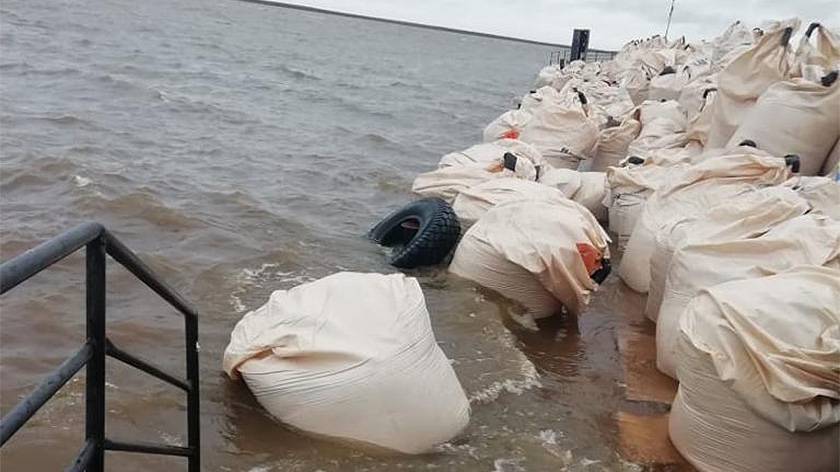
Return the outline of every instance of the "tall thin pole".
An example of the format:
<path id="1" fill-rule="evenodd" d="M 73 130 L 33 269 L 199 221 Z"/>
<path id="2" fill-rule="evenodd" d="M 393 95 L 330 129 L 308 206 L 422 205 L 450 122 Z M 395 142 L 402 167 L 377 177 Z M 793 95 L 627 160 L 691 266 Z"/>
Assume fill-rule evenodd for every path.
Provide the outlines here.
<path id="1" fill-rule="evenodd" d="M 670 26 L 674 9 L 674 6 L 675 0 L 671 0 L 670 10 L 669 12 L 666 29 L 665 34 L 665 41 L 666 39 L 667 41 L 670 28 Z"/>

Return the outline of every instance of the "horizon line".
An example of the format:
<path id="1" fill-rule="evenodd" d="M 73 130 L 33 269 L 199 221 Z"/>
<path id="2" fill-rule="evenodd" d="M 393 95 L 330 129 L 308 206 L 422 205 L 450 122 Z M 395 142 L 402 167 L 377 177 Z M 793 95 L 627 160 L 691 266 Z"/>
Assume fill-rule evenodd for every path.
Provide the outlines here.
<path id="1" fill-rule="evenodd" d="M 238 1 L 312 12 L 387 23 L 418 28 L 428 29 L 453 33 L 510 41 L 561 48 L 570 49 L 570 45 L 561 44 L 516 37 L 505 36 L 497 34 L 466 30 L 449 27 L 414 22 L 359 14 L 321 8 L 279 1 L 269 0 L 238 0 Z M 596 52 L 611 53 L 616 51 L 591 48 L 587 51 Z"/>

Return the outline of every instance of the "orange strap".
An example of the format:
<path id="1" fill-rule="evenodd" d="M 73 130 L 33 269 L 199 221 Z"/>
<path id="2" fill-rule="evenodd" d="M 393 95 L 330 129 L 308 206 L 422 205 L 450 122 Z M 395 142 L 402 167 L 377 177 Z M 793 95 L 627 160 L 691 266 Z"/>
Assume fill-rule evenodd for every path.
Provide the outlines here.
<path id="1" fill-rule="evenodd" d="M 517 129 L 513 128 L 510 129 L 504 132 L 499 135 L 499 138 L 513 139 L 517 139 L 518 138 L 520 133 Z"/>
<path id="2" fill-rule="evenodd" d="M 577 249 L 582 258 L 588 273 L 591 274 L 595 271 L 601 268 L 601 264 L 602 254 L 598 249 L 588 244 L 582 243 L 577 243 Z"/>

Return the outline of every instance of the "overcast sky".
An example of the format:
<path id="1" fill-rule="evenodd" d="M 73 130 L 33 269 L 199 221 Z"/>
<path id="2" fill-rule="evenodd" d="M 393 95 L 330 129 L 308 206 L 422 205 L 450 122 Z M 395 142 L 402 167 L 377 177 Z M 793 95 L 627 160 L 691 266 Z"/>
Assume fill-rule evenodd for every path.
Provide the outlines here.
<path id="1" fill-rule="evenodd" d="M 671 0 L 286 0 L 299 4 L 340 11 L 524 38 L 569 45 L 574 28 L 591 28 L 590 48 L 616 49 L 631 39 L 664 33 Z M 755 26 L 766 20 L 799 17 L 803 22 L 800 32 L 812 21 L 819 21 L 836 29 L 840 22 L 840 0 L 676 0 L 670 36 L 675 37 L 684 35 L 691 39 L 711 39 L 738 18 L 750 26 Z"/>

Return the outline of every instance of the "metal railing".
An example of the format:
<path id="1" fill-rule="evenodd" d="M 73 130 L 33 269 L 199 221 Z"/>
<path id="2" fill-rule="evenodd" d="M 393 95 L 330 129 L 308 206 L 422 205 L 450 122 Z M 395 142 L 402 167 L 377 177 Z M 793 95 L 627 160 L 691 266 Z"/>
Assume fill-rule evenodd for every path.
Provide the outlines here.
<path id="1" fill-rule="evenodd" d="M 183 298 L 163 282 L 133 253 L 99 223 L 84 223 L 0 265 L 0 294 L 4 294 L 36 274 L 82 248 L 86 247 L 86 342 L 78 351 L 52 372 L 32 391 L 0 420 L 0 446 L 4 445 L 59 389 L 82 368 L 86 365 L 85 430 L 86 443 L 66 470 L 100 472 L 104 469 L 104 451 L 119 451 L 188 457 L 188 471 L 196 472 L 200 470 L 199 387 L 199 377 L 197 313 Z M 111 256 L 183 315 L 185 322 L 186 362 L 187 379 L 183 380 L 115 346 L 106 336 L 106 254 Z M 105 437 L 105 359 L 107 355 L 182 389 L 187 393 L 188 447 L 114 441 Z"/>
<path id="2" fill-rule="evenodd" d="M 612 59 L 618 52 L 589 49 L 583 53 L 582 60 L 586 62 L 602 62 Z M 559 64 L 560 66 L 564 66 L 570 62 L 571 56 L 571 48 L 565 48 L 553 52 L 550 54 L 549 65 Z"/>

